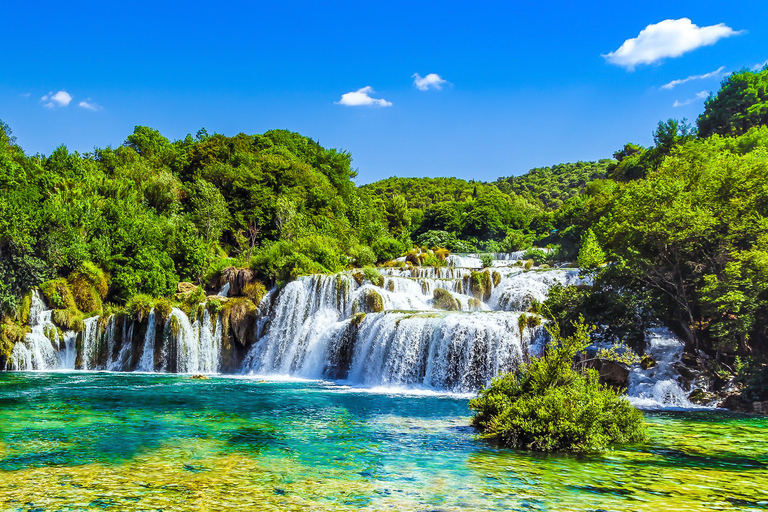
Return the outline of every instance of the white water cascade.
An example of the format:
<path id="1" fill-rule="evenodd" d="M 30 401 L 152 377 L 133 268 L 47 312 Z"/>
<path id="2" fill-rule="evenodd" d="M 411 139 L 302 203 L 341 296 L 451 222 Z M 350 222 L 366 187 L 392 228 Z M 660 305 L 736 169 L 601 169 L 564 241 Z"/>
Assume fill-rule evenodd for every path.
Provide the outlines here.
<path id="1" fill-rule="evenodd" d="M 556 282 L 564 284 L 584 283 L 576 271 L 560 269 L 545 271 L 527 271 L 513 267 L 488 270 L 498 273 L 490 280 L 489 301 L 473 296 L 471 290 L 472 269 L 455 267 L 433 268 L 380 268 L 384 280 L 379 287 L 367 281 L 358 284 L 351 273 L 302 277 L 286 285 L 276 298 L 264 334 L 251 349 L 243 364 L 243 371 L 260 375 L 288 375 L 309 378 L 332 378 L 367 386 L 419 387 L 460 392 L 476 391 L 500 373 L 514 370 L 527 354 L 528 347 L 541 333 L 541 327 L 520 327 L 520 316 L 534 300 L 543 301 L 550 286 Z M 446 311 L 435 307 L 435 289 L 446 290 L 455 300 L 459 311 Z"/>
<path id="2" fill-rule="evenodd" d="M 165 336 L 163 352 L 164 370 L 182 373 L 215 373 L 219 371 L 221 363 L 222 326 L 218 316 L 212 321 L 211 316 L 207 309 L 203 311 L 202 318 L 197 320 L 192 324 L 186 314 L 174 307 L 166 322 L 164 330 Z"/>
<path id="3" fill-rule="evenodd" d="M 136 369 L 138 371 L 150 372 L 154 371 L 154 357 L 155 349 L 156 327 L 155 310 L 153 307 L 147 317 L 147 329 L 145 334 L 141 357 Z"/>
<path id="4" fill-rule="evenodd" d="M 688 401 L 687 394 L 676 380 L 677 373 L 674 369 L 674 364 L 679 363 L 683 352 L 684 344 L 681 340 L 664 327 L 650 330 L 648 341 L 648 353 L 657 364 L 643 371 L 638 365 L 631 370 L 629 378 L 628 395 L 635 406 L 643 408 L 693 408 L 700 407 Z"/>
<path id="5" fill-rule="evenodd" d="M 47 309 L 36 289 L 32 295 L 29 316 L 29 324 L 31 332 L 26 335 L 23 341 L 15 344 L 7 364 L 10 369 L 23 371 L 40 370 L 48 370 L 58 368 L 60 360 L 58 354 L 59 337 L 57 327 L 51 322 L 52 310 Z"/>

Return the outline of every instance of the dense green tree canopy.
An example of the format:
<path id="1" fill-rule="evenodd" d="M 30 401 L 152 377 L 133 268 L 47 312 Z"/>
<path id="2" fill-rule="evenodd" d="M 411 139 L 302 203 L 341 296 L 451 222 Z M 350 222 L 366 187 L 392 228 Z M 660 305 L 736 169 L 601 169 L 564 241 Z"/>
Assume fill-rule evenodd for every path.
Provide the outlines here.
<path id="1" fill-rule="evenodd" d="M 753 127 L 768 125 L 768 66 L 761 71 L 755 72 L 744 70 L 731 74 L 722 81 L 721 88 L 717 94 L 708 98 L 705 103 L 705 110 L 697 119 L 698 130 L 701 137 L 707 137 L 713 134 L 728 135 L 742 135 Z"/>

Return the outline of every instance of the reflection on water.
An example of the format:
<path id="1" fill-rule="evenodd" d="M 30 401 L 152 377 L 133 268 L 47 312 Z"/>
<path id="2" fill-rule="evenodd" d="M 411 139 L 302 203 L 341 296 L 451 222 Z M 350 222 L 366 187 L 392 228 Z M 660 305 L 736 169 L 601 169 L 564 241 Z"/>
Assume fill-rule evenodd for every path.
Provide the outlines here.
<path id="1" fill-rule="evenodd" d="M 304 510 L 586 510 L 768 510 L 768 420 L 707 412 L 647 414 L 652 439 L 648 445 L 584 456 L 542 455 L 501 449 L 478 439 L 470 427 L 466 399 L 448 396 L 372 393 L 321 382 L 271 382 L 223 377 L 199 380 L 165 374 L 0 374 L 0 509 L 5 510 Z"/>

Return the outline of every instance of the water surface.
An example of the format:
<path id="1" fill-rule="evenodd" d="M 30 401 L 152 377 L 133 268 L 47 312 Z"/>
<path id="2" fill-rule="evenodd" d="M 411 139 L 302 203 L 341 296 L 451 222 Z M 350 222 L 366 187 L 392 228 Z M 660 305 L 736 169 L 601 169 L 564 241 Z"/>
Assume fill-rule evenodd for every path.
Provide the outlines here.
<path id="1" fill-rule="evenodd" d="M 430 511 L 501 510 L 582 511 L 623 510 L 768 510 L 768 419 L 706 412 L 646 414 L 652 440 L 647 445 L 586 456 L 543 455 L 500 449 L 478 438 L 470 426 L 466 398 L 447 395 L 374 392 L 324 382 L 274 381 L 226 377 L 197 380 L 181 375 L 95 373 L 0 373 L 0 509 L 29 511 L 68 510 L 417 510 Z"/>

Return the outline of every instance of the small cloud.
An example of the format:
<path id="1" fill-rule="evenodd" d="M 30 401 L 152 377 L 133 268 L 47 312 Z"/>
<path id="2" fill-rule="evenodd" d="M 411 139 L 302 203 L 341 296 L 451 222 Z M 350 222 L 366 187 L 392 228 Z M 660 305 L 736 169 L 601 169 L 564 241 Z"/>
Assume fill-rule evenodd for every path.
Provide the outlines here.
<path id="1" fill-rule="evenodd" d="M 752 71 L 760 71 L 767 66 L 768 66 L 768 60 L 765 61 L 761 63 L 759 63 L 752 67 Z"/>
<path id="2" fill-rule="evenodd" d="M 688 82 L 694 80 L 706 79 L 716 77 L 720 75 L 724 69 L 724 66 L 722 66 L 714 71 L 700 75 L 693 75 L 686 77 L 688 78 L 674 80 L 660 87 L 664 89 L 670 90 L 677 86 Z"/>
<path id="3" fill-rule="evenodd" d="M 94 111 L 98 111 L 102 109 L 103 107 L 92 101 L 91 98 L 86 98 L 88 99 L 78 102 L 78 106 L 82 108 Z"/>
<path id="4" fill-rule="evenodd" d="M 370 106 L 389 107 L 393 105 L 392 103 L 383 99 L 378 99 L 370 97 L 370 94 L 375 92 L 371 86 L 366 86 L 356 91 L 343 94 L 340 100 L 336 104 L 347 106 Z"/>
<path id="5" fill-rule="evenodd" d="M 417 73 L 411 76 L 414 78 L 414 86 L 422 91 L 426 91 L 431 88 L 438 89 L 438 90 L 442 89 L 442 85 L 448 83 L 448 82 L 435 73 L 431 73 L 426 75 L 425 77 L 422 77 Z"/>
<path id="6" fill-rule="evenodd" d="M 41 101 L 45 107 L 49 108 L 60 107 L 64 107 L 69 105 L 73 98 L 70 94 L 65 91 L 59 91 L 55 93 L 49 92 L 48 94 L 41 97 Z"/>
<path id="7" fill-rule="evenodd" d="M 707 91 L 702 91 L 698 93 L 692 98 L 682 101 L 682 102 L 677 100 L 674 102 L 673 107 L 679 107 L 686 106 L 697 101 L 708 97 L 710 93 Z"/>
<path id="8" fill-rule="evenodd" d="M 23 93 L 19 95 L 20 97 L 25 98 L 29 98 L 31 95 L 31 93 Z"/>
<path id="9" fill-rule="evenodd" d="M 721 39 L 741 34 L 745 31 L 736 31 L 722 23 L 716 25 L 701 27 L 694 24 L 687 17 L 675 20 L 667 19 L 655 24 L 651 24 L 641 31 L 636 38 L 627 39 L 616 51 L 603 55 L 609 63 L 623 67 L 631 71 L 639 64 L 650 64 L 668 57 L 678 57 L 697 48 L 714 44 Z"/>

